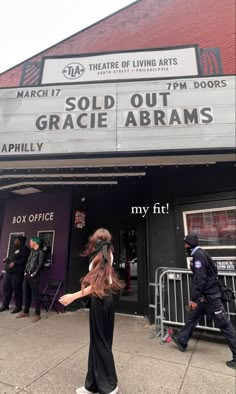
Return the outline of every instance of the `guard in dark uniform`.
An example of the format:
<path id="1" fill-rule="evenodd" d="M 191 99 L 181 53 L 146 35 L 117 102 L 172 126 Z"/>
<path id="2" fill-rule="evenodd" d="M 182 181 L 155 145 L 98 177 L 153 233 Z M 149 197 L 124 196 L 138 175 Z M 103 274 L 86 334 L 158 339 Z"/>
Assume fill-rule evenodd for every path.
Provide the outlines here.
<path id="1" fill-rule="evenodd" d="M 214 263 L 209 254 L 199 246 L 198 236 L 194 234 L 188 234 L 184 239 L 186 248 L 188 255 L 193 257 L 191 268 L 193 272 L 193 278 L 191 288 L 191 292 L 190 311 L 187 316 L 185 326 L 176 335 L 172 335 L 172 339 L 181 351 L 185 351 L 189 340 L 192 335 L 194 329 L 197 325 L 206 312 L 214 321 L 217 328 L 219 328 L 231 350 L 233 355 L 233 360 L 225 362 L 227 366 L 236 369 L 236 332 L 227 317 L 221 298 L 221 290 L 217 280 L 217 268 L 212 266 Z"/>
<path id="2" fill-rule="evenodd" d="M 26 238 L 22 236 L 18 236 L 14 242 L 14 249 L 10 255 L 4 260 L 6 274 L 4 279 L 3 290 L 3 302 L 0 308 L 0 312 L 4 311 L 9 309 L 9 305 L 13 294 L 14 293 L 15 306 L 10 313 L 18 313 L 22 308 L 22 300 L 23 286 L 24 272 L 30 250 L 25 244 Z"/>

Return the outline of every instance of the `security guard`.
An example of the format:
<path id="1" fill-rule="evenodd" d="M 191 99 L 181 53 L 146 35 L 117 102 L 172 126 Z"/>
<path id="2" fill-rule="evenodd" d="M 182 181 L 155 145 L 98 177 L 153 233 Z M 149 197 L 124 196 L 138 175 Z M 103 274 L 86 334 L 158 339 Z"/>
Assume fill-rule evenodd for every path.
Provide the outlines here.
<path id="1" fill-rule="evenodd" d="M 172 339 L 181 351 L 185 351 L 189 340 L 192 334 L 194 329 L 202 317 L 207 313 L 214 321 L 217 328 L 219 328 L 223 335 L 233 354 L 233 359 L 226 362 L 226 365 L 231 368 L 236 369 L 236 333 L 233 327 L 227 317 L 224 308 L 221 298 L 221 290 L 216 277 L 217 275 L 217 268 L 213 269 L 212 265 L 213 261 L 208 253 L 200 247 L 197 235 L 189 233 L 184 239 L 185 243 L 184 246 L 188 255 L 193 257 L 191 268 L 193 272 L 193 278 L 191 286 L 191 300 L 189 305 L 190 311 L 187 316 L 185 326 L 176 335 L 172 335 Z"/>
<path id="2" fill-rule="evenodd" d="M 21 311 L 22 307 L 22 287 L 24 276 L 24 271 L 30 251 L 28 247 L 25 244 L 26 238 L 20 235 L 15 238 L 13 250 L 8 257 L 4 259 L 5 269 L 6 272 L 4 280 L 3 289 L 3 302 L 0 308 L 0 312 L 2 312 L 9 309 L 9 305 L 14 292 L 15 306 L 11 311 L 12 314 L 17 313 Z"/>

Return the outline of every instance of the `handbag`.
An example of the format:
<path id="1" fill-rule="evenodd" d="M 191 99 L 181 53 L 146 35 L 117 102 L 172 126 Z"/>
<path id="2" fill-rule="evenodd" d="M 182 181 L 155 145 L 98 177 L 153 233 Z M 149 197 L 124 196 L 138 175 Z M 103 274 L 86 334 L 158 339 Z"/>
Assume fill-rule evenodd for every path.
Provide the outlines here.
<path id="1" fill-rule="evenodd" d="M 235 299 L 236 299 L 236 296 L 234 292 L 231 288 L 226 286 L 227 285 L 222 284 L 222 283 L 218 278 L 218 283 L 220 287 L 221 291 L 221 298 L 223 302 L 230 302 Z"/>
<path id="2" fill-rule="evenodd" d="M 216 280 L 220 288 L 221 296 L 221 300 L 224 302 L 228 302 L 228 303 L 236 299 L 236 295 L 234 291 L 229 287 L 222 283 L 219 279 L 218 274 L 218 270 L 215 263 L 214 262 L 210 256 L 211 255 L 206 254 L 207 259 L 208 257 L 208 263 L 209 261 L 212 272 L 216 275 Z"/>

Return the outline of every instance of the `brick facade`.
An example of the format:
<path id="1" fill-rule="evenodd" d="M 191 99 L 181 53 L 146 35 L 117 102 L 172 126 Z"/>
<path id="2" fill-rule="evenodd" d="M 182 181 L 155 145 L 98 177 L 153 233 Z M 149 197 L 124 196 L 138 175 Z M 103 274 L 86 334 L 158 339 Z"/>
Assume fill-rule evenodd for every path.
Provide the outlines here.
<path id="1" fill-rule="evenodd" d="M 191 0 L 141 0 L 103 20 L 59 43 L 30 59 L 32 61 L 39 61 L 43 56 L 50 55 L 75 54 L 108 51 L 162 47 L 198 44 L 200 48 L 209 48 L 216 47 L 220 49 L 224 74 L 235 74 L 235 26 L 234 22 L 235 8 L 234 0 Z M 0 75 L 0 87 L 19 86 L 23 64 L 21 64 Z"/>

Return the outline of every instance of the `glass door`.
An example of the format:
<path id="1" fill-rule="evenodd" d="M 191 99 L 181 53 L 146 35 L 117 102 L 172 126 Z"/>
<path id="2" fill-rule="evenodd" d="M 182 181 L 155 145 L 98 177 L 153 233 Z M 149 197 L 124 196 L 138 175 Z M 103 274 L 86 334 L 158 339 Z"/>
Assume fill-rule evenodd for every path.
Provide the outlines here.
<path id="1" fill-rule="evenodd" d="M 143 314 L 143 299 L 140 295 L 143 284 L 139 279 L 146 276 L 140 275 L 145 266 L 144 262 L 145 256 L 145 245 L 142 239 L 143 235 L 137 225 L 122 225 L 117 227 L 113 232 L 114 256 L 114 266 L 121 280 L 124 281 L 125 287 L 120 292 L 116 305 L 116 311 L 121 313 L 138 314 Z"/>
<path id="2" fill-rule="evenodd" d="M 120 296 L 120 300 L 127 301 L 131 301 L 138 302 L 138 270 L 137 247 L 137 232 L 135 227 L 127 228 L 121 228 L 119 231 L 119 263 L 118 270 L 120 278 L 125 282 L 125 288 L 121 292 Z"/>

